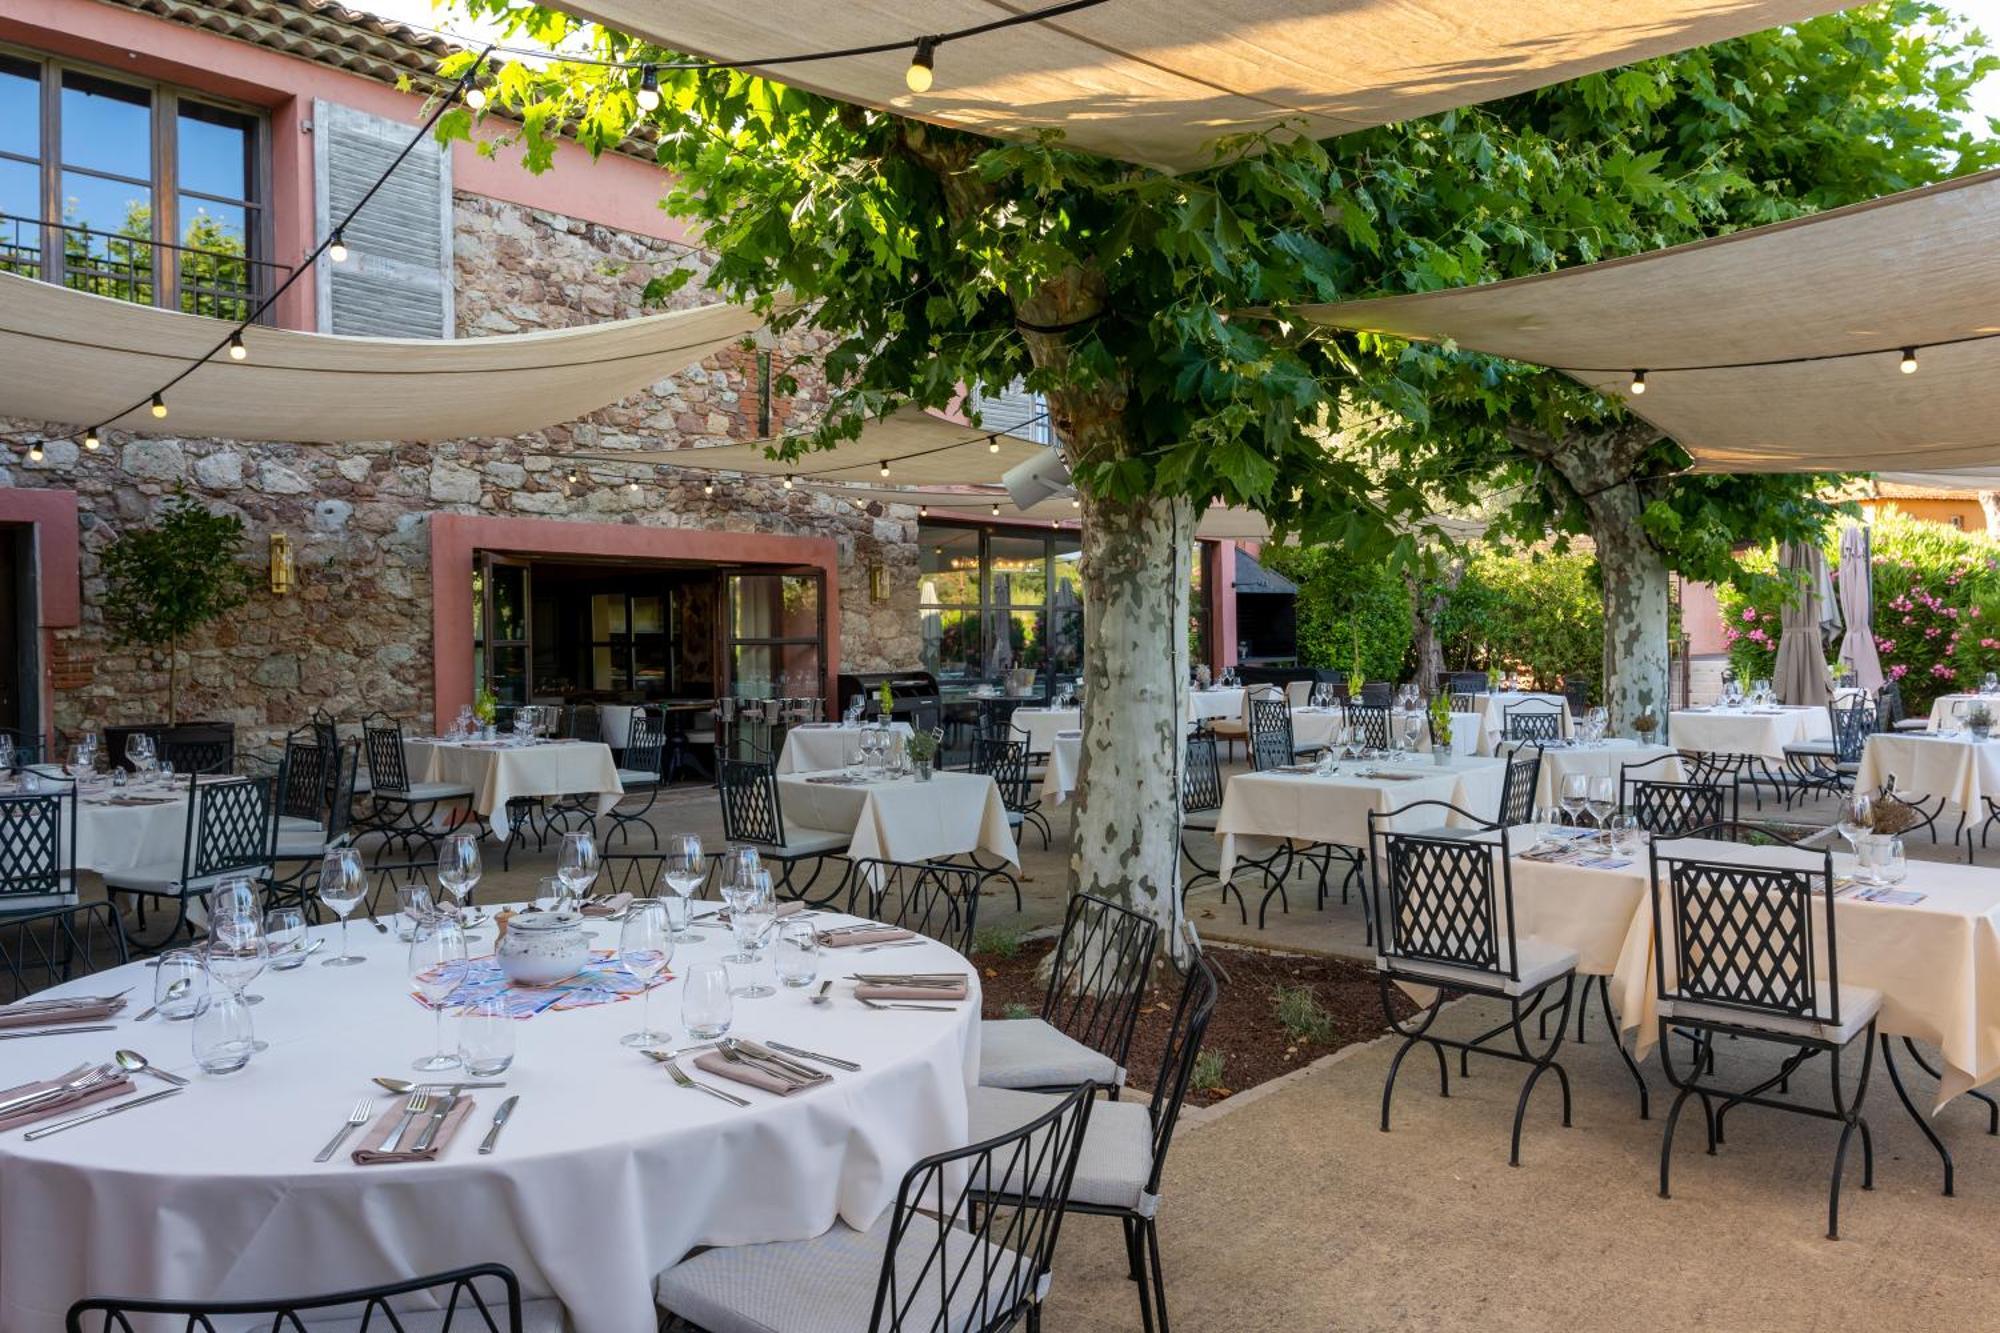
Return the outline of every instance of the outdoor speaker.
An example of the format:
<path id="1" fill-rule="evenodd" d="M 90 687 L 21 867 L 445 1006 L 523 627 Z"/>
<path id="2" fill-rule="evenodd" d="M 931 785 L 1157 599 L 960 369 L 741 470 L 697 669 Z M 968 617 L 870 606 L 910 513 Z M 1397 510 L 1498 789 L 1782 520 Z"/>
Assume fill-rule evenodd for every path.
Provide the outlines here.
<path id="1" fill-rule="evenodd" d="M 1002 482 L 1016 506 L 1025 511 L 1043 500 L 1070 496 L 1074 493 L 1069 469 L 1057 448 L 1046 448 L 1031 458 L 1011 468 L 1003 475 Z"/>

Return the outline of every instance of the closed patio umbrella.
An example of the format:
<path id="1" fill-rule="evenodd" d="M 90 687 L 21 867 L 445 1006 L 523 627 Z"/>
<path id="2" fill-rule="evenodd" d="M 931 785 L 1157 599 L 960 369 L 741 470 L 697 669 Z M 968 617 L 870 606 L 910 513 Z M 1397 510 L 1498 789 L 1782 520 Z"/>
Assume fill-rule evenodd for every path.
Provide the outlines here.
<path id="1" fill-rule="evenodd" d="M 1884 678 L 1872 629 L 1872 541 L 1869 529 L 1861 524 L 1848 524 L 1842 530 L 1839 552 L 1839 598 L 1847 627 L 1837 659 L 1854 671 L 1859 686 L 1872 693 L 1882 686 Z"/>
<path id="2" fill-rule="evenodd" d="M 1793 575 L 1794 595 L 1781 612 L 1782 631 L 1773 682 L 1781 700 L 1788 704 L 1821 707 L 1828 703 L 1831 692 L 1820 634 L 1821 613 L 1820 590 L 1821 576 L 1816 564 L 1824 559 L 1816 545 L 1789 542 L 1780 547 L 1780 569 Z"/>

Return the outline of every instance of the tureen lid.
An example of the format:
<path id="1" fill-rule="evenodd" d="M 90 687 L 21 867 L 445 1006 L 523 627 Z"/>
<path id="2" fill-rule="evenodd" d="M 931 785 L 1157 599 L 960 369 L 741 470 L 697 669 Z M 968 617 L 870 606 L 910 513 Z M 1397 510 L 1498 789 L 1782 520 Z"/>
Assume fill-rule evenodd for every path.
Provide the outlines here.
<path id="1" fill-rule="evenodd" d="M 572 928 L 580 925 L 584 919 L 580 913 L 572 911 L 524 911 L 513 916 L 508 923 L 509 930 L 550 931 Z"/>

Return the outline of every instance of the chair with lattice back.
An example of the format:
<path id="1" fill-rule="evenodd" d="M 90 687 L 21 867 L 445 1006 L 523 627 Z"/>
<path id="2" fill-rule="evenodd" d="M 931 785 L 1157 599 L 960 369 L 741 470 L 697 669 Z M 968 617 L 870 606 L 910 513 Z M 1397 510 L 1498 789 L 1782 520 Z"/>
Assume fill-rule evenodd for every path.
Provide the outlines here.
<path id="1" fill-rule="evenodd" d="M 176 919 L 159 945 L 166 944 L 185 928 L 192 934 L 188 911 L 190 897 L 204 897 L 228 879 L 263 881 L 270 876 L 276 847 L 275 780 L 268 778 L 236 778 L 205 781 L 193 775 L 188 779 L 187 818 L 180 857 L 103 874 L 106 890 L 138 900 L 161 899 L 176 903 Z"/>
<path id="2" fill-rule="evenodd" d="M 363 738 L 368 774 L 369 815 L 356 825 L 357 832 L 375 832 L 383 837 L 378 856 L 392 842 L 400 844 L 404 860 L 413 859 L 420 845 L 426 854 L 433 854 L 444 833 L 432 826 L 440 806 L 464 804 L 463 810 L 455 810 L 447 827 L 454 828 L 472 813 L 473 788 L 460 783 L 413 780 L 408 770 L 402 723 L 379 712 L 363 720 Z"/>
<path id="3" fill-rule="evenodd" d="M 1402 1039 L 1385 1078 L 1379 1127 L 1389 1132 L 1392 1091 L 1403 1059 L 1419 1043 L 1431 1046 L 1438 1059 L 1441 1095 L 1450 1095 L 1445 1050 L 1458 1050 L 1462 1062 L 1474 1054 L 1530 1065 L 1514 1114 L 1510 1164 L 1518 1166 L 1523 1125 L 1531 1094 L 1542 1074 L 1554 1070 L 1562 1090 L 1563 1125 L 1570 1125 L 1570 1091 L 1566 1073 L 1556 1059 L 1572 1008 L 1577 953 L 1517 929 L 1509 830 L 1445 801 L 1427 799 L 1388 812 L 1368 811 L 1378 979 L 1388 1024 Z M 1469 1040 L 1439 1036 L 1433 1028 L 1447 990 L 1505 1002 L 1510 1019 Z M 1524 1022 L 1560 987 L 1556 1032 L 1539 1053 L 1532 1051 Z M 1431 999 L 1413 1015 L 1399 1016 L 1398 985 L 1424 987 Z"/>
<path id="4" fill-rule="evenodd" d="M 848 880 L 847 912 L 914 932 L 945 943 L 962 954 L 972 953 L 982 873 L 978 868 L 936 863 L 914 863 L 868 858 L 854 860 Z"/>
<path id="5" fill-rule="evenodd" d="M 0 796 L 0 914 L 64 905 L 75 900 L 78 800 L 74 784 L 60 784 L 56 790 Z"/>
<path id="6" fill-rule="evenodd" d="M 212 1333 L 219 1329 L 262 1329 L 277 1333 L 330 1333 L 360 1329 L 436 1333 L 554 1333 L 567 1325 L 559 1304 L 553 1301 L 524 1302 L 513 1271 L 499 1264 L 483 1264 L 371 1287 L 326 1294 L 257 1300 L 159 1299 L 92 1297 L 77 1301 L 66 1314 L 65 1333 L 130 1333 L 137 1328 L 165 1333 Z"/>
<path id="7" fill-rule="evenodd" d="M 1500 824 L 1511 827 L 1527 824 L 1534 819 L 1543 753 L 1540 746 L 1529 744 L 1519 746 L 1509 755 L 1497 819 Z"/>
<path id="8" fill-rule="evenodd" d="M 1232 881 L 1219 881 L 1219 861 L 1214 861 L 1217 822 L 1224 795 L 1215 737 L 1198 727 L 1186 738 L 1183 761 L 1181 853 L 1195 873 L 1183 875 L 1181 890 L 1184 902 L 1189 891 L 1204 881 L 1218 881 L 1225 904 L 1230 895 L 1236 896 L 1243 923 L 1247 925 L 1247 902 Z M 1236 867 L 1252 867 L 1270 876 L 1278 862 L 1289 857 L 1289 844 L 1279 840 L 1275 848 L 1260 859 L 1244 856 L 1240 838 Z M 1203 859 L 1204 850 L 1211 859 Z"/>
<path id="9" fill-rule="evenodd" d="M 329 851 L 351 845 L 350 829 L 359 762 L 361 741 L 337 742 L 330 754 L 317 744 L 289 742 L 277 777 L 278 805 L 271 873 L 266 885 L 267 903 L 272 906 L 298 906 L 313 920 L 319 907 L 307 887 Z M 312 794 L 315 787 L 324 793 L 314 807 Z"/>
<path id="10" fill-rule="evenodd" d="M 773 888 L 781 894 L 822 904 L 834 901 L 845 885 L 847 872 L 844 863 L 840 879 L 827 893 L 817 899 L 809 898 L 829 860 L 845 858 L 850 836 L 842 832 L 794 827 L 785 821 L 774 764 L 722 757 L 717 763 L 723 832 L 728 841 L 753 847 L 767 866 L 776 866 Z M 811 873 L 802 884 L 793 881 L 801 866 L 810 864 Z"/>
<path id="11" fill-rule="evenodd" d="M 630 720 L 627 742 L 617 769 L 617 775 L 625 795 L 607 814 L 621 842 L 630 842 L 629 828 L 635 824 L 646 831 L 654 849 L 659 847 L 658 834 L 648 820 L 663 782 L 662 768 L 668 740 L 666 715 L 657 708 L 643 707 L 634 710 Z M 635 806 L 626 805 L 626 799 L 643 797 L 643 803 Z M 580 799 L 591 801 L 596 798 L 587 796 Z"/>
<path id="12" fill-rule="evenodd" d="M 1738 787 L 1715 770 L 1675 754 L 1665 754 L 1639 763 L 1620 766 L 1620 808 L 1644 831 L 1657 837 L 1679 837 L 1704 827 L 1738 819 L 1739 811 Z"/>
<path id="13" fill-rule="evenodd" d="M 1555 743 L 1562 739 L 1562 712 L 1559 707 L 1542 700 L 1529 700 L 1521 703 L 1505 705 L 1503 712 L 1503 740 L 1539 744 Z"/>
<path id="14" fill-rule="evenodd" d="M 1295 758 L 1291 711 L 1284 698 L 1257 698 L 1248 701 L 1248 747 L 1252 766 L 1255 771 L 1266 771 L 1291 765 Z"/>
<path id="15" fill-rule="evenodd" d="M 1705 838 L 1667 838 L 1652 843 L 1651 865 L 1656 997 L 1663 1071 L 1678 1092 L 1666 1118 L 1661 1152 L 1660 1195 L 1669 1198 L 1671 1154 L 1677 1118 L 1690 1098 L 1699 1098 L 1711 1153 L 1723 1136 L 1723 1117 L 1740 1104 L 1833 1120 L 1841 1125 L 1831 1177 L 1827 1235 L 1837 1239 L 1840 1192 L 1849 1140 L 1859 1130 L 1863 1155 L 1863 1189 L 1872 1188 L 1872 1138 L 1863 1114 L 1882 993 L 1841 982 L 1831 852 L 1783 845 L 1750 848 Z M 1718 1035 L 1753 1039 L 1792 1049 L 1775 1076 L 1738 1086 L 1717 1081 L 1713 1047 Z M 1811 1056 L 1830 1057 L 1830 1106 L 1765 1094 Z M 1848 1087 L 1842 1060 L 1856 1040 L 1862 1043 L 1858 1080 Z M 1685 1066 L 1674 1056 L 1673 1036 L 1695 1041 Z"/>
<path id="16" fill-rule="evenodd" d="M 972 771 L 990 776 L 997 786 L 1008 821 L 1018 841 L 1023 828 L 1031 826 L 1038 830 L 1045 850 L 1051 845 L 1052 831 L 1040 808 L 1040 796 L 1031 771 L 1026 741 L 1014 738 L 980 735 L 973 739 Z"/>
<path id="17" fill-rule="evenodd" d="M 170 763 L 175 774 L 197 774 L 214 775 L 231 773 L 235 765 L 235 739 L 233 726 L 203 726 L 198 724 L 181 726 L 159 736 L 155 742 L 157 759 L 164 765 Z"/>
<path id="18" fill-rule="evenodd" d="M 1387 703 L 1348 702 L 1345 706 L 1347 723 L 1354 744 L 1373 750 L 1386 750 L 1390 748 L 1390 710 Z"/>
<path id="19" fill-rule="evenodd" d="M 1831 699 L 1827 705 L 1829 732 L 1825 739 L 1789 743 L 1783 747 L 1784 761 L 1791 788 L 1787 795 L 1788 803 L 1802 801 L 1810 791 L 1838 795 L 1853 788 L 1867 738 L 1878 730 L 1879 716 L 1875 702 L 1862 693 L 1848 696 L 1846 702 Z"/>
<path id="20" fill-rule="evenodd" d="M 129 956 L 126 937 L 114 907 L 105 901 L 0 914 L 0 1004 L 9 1003 L 50 987 L 127 962 Z"/>

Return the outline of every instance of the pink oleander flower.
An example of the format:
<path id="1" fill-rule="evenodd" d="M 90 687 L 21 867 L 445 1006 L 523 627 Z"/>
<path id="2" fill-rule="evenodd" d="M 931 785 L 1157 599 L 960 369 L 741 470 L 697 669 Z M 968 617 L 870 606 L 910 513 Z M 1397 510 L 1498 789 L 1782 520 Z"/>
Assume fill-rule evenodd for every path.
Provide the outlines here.
<path id="1" fill-rule="evenodd" d="M 1980 647 L 1983 649 L 1992 650 L 2000 647 L 2000 641 L 1990 637 L 1985 637 L 1980 640 Z"/>
<path id="2" fill-rule="evenodd" d="M 1742 612 L 1741 619 L 1746 622 L 1755 622 L 1758 617 L 1756 609 L 1752 606 L 1745 606 Z"/>
<path id="3" fill-rule="evenodd" d="M 1768 642 L 1768 636 L 1764 630 L 1760 628 L 1754 629 L 1746 636 L 1752 641 L 1761 644 Z"/>
<path id="4" fill-rule="evenodd" d="M 1877 636 L 1876 643 L 1879 652 L 1885 653 L 1894 651 L 1896 640 Z"/>
<path id="5" fill-rule="evenodd" d="M 1889 669 L 1890 678 L 1896 680 L 1900 680 L 1907 674 L 1909 667 L 1904 664 L 1896 664 Z"/>
<path id="6" fill-rule="evenodd" d="M 1941 632 L 1940 627 L 1932 626 L 1924 629 L 1924 635 L 1927 640 L 1936 638 Z"/>
<path id="7" fill-rule="evenodd" d="M 1933 665 L 1930 669 L 1931 673 L 1934 677 L 1948 679 L 1955 678 L 1956 673 L 1955 669 L 1941 663 Z"/>

